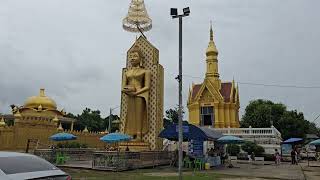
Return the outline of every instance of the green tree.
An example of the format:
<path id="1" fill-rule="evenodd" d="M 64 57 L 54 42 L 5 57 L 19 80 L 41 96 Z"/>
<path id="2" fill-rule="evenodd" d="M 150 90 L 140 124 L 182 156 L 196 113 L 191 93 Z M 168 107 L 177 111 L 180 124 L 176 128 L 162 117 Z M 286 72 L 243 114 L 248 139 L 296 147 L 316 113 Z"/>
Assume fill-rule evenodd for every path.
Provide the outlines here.
<path id="1" fill-rule="evenodd" d="M 77 122 L 75 125 L 74 129 L 79 130 L 83 130 L 87 125 L 88 130 L 91 131 L 104 131 L 106 127 L 104 125 L 104 119 L 102 118 L 99 110 L 92 110 L 89 108 L 85 108 L 81 114 L 76 116 Z"/>
<path id="2" fill-rule="evenodd" d="M 241 127 L 247 127 L 251 126 L 257 128 L 264 128 L 271 127 L 272 123 L 276 128 L 279 123 L 279 121 L 282 116 L 286 111 L 286 106 L 280 103 L 274 103 L 270 100 L 266 100 L 258 99 L 259 100 L 250 101 L 249 105 L 245 108 L 245 113 L 242 118 L 241 125 Z"/>
<path id="3" fill-rule="evenodd" d="M 238 153 L 239 155 L 240 151 L 240 146 L 239 146 L 235 144 L 231 144 L 227 145 L 227 152 L 230 153 L 231 156 L 237 156 Z"/>
<path id="4" fill-rule="evenodd" d="M 177 105 L 175 108 L 171 108 L 165 111 L 165 118 L 163 120 L 163 126 L 165 127 L 173 123 L 178 123 L 179 116 L 178 115 L 178 111 L 179 109 Z M 182 114 L 184 114 L 185 113 L 183 109 L 182 110 Z"/>
<path id="5" fill-rule="evenodd" d="M 287 139 L 291 137 L 299 137 L 304 138 L 306 134 L 310 133 L 313 134 L 318 134 L 319 130 L 314 123 L 308 122 L 310 121 L 305 120 L 304 116 L 302 112 L 297 112 L 296 110 L 292 111 L 288 111 L 285 105 L 280 103 L 275 103 L 269 100 L 257 99 L 259 100 L 250 101 L 249 105 L 246 108 L 241 122 L 241 127 L 247 127 L 251 126 L 255 128 L 264 128 L 269 127 L 273 124 L 275 128 L 277 128 L 281 133 L 283 139 Z"/>
<path id="6" fill-rule="evenodd" d="M 308 121 L 304 119 L 303 113 L 299 112 L 299 114 L 296 110 L 294 111 L 288 111 L 281 117 L 279 125 L 279 131 L 281 132 L 282 136 L 283 139 L 287 139 L 291 137 L 297 137 L 304 138 L 306 134 L 311 133 L 313 133 L 310 131 L 311 127 L 311 123 Z"/>

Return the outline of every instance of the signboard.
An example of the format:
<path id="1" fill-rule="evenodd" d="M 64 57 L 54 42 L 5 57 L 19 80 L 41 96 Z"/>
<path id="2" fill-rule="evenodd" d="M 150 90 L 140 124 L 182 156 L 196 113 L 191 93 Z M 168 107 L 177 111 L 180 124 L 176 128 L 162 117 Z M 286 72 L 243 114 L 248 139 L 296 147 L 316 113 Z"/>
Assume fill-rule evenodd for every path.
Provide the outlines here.
<path id="1" fill-rule="evenodd" d="M 189 152 L 192 156 L 197 157 L 202 157 L 203 155 L 203 141 L 193 140 L 191 140 L 189 146 L 190 146 L 189 148 Z"/>

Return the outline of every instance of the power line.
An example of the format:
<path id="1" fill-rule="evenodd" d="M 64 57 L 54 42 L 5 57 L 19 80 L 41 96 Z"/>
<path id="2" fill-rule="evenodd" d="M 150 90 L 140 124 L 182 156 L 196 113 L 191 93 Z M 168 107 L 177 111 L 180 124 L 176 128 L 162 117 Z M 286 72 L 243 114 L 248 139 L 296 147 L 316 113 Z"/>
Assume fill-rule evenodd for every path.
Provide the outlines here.
<path id="1" fill-rule="evenodd" d="M 287 88 L 291 88 L 308 89 L 320 89 L 320 86 L 306 86 L 290 85 L 273 84 L 256 83 L 250 82 L 242 82 L 237 81 L 237 83 L 245 85 L 262 86 L 268 87 L 272 87 Z M 202 77 L 200 77 L 188 75 L 185 74 L 182 76 L 186 77 L 200 79 L 205 79 Z"/>
<path id="2" fill-rule="evenodd" d="M 237 82 L 240 84 L 250 85 L 261 86 L 276 87 L 289 88 L 293 88 L 308 89 L 320 89 L 320 86 L 301 86 L 291 85 L 287 85 L 271 84 L 266 84 L 258 83 L 242 82 Z"/>
<path id="3" fill-rule="evenodd" d="M 320 113 L 319 115 L 311 122 L 315 122 L 320 116 Z"/>

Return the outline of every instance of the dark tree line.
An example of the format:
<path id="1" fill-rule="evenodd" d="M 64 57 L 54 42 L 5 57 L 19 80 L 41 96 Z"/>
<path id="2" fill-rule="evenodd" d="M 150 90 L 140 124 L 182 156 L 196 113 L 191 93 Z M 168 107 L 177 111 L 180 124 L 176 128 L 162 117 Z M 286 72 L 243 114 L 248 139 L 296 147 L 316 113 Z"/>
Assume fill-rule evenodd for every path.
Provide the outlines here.
<path id="1" fill-rule="evenodd" d="M 303 113 L 296 110 L 287 110 L 287 108 L 284 104 L 280 103 L 275 103 L 269 100 L 256 99 L 250 102 L 249 104 L 245 109 L 245 113 L 242 118 L 241 127 L 247 127 L 251 126 L 254 128 L 260 128 L 271 127 L 271 124 L 280 131 L 283 139 L 287 139 L 291 137 L 299 137 L 304 138 L 308 134 L 315 134 L 319 135 L 320 131 L 316 124 L 305 119 Z"/>
<path id="2" fill-rule="evenodd" d="M 89 108 L 85 108 L 82 112 L 81 114 L 75 115 L 71 113 L 68 113 L 66 116 L 70 118 L 76 119 L 77 121 L 74 126 L 74 129 L 77 130 L 82 130 L 86 127 L 87 127 L 89 131 L 96 131 L 100 132 L 105 131 L 108 126 L 109 128 L 109 116 L 108 116 L 104 118 L 101 116 L 101 112 L 98 110 L 92 110 Z M 111 115 L 112 117 L 111 119 L 114 121 L 119 119 L 120 118 L 116 115 Z M 111 126 L 111 132 L 118 130 L 118 128 L 113 126 Z"/>

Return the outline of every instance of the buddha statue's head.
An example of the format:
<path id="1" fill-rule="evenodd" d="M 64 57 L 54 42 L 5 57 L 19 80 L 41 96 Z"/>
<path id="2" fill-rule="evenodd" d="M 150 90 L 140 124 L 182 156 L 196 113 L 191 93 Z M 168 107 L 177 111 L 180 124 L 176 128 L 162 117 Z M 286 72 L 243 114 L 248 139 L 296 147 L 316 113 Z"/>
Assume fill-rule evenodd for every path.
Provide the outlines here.
<path id="1" fill-rule="evenodd" d="M 142 65 L 142 59 L 143 57 L 141 52 L 138 46 L 134 46 L 132 50 L 129 53 L 129 58 L 128 56 L 130 63 L 133 67 L 142 66 L 141 63 Z"/>

